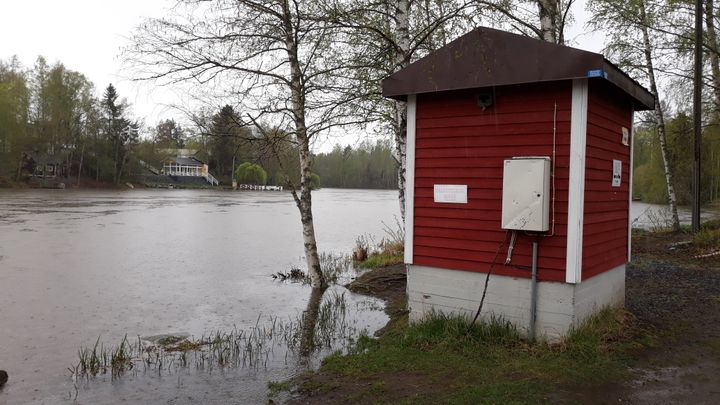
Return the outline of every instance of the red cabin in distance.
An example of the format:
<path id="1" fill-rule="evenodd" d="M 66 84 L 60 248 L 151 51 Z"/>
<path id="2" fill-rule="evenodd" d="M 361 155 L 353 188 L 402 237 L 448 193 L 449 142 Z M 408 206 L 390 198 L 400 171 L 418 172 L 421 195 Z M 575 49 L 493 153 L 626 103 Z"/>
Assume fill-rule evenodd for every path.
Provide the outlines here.
<path id="1" fill-rule="evenodd" d="M 625 267 L 630 255 L 629 205 L 631 200 L 632 128 L 634 111 L 654 108 L 654 96 L 600 55 L 488 28 L 478 28 L 385 79 L 382 93 L 387 97 L 407 101 L 406 235 L 405 260 L 408 270 L 408 290 L 411 319 L 418 320 L 433 310 L 473 315 L 478 308 L 488 271 L 493 268 L 481 316 L 500 315 L 531 335 L 555 339 L 602 307 L 624 304 Z M 505 265 L 511 232 L 516 235 L 509 265 Z M 529 219 L 540 221 L 542 228 L 527 228 Z M 507 215 L 521 215 L 511 224 L 503 222 Z M 537 242 L 537 259 L 533 263 L 532 244 Z M 536 267 L 536 283 L 531 281 L 532 267 Z"/>

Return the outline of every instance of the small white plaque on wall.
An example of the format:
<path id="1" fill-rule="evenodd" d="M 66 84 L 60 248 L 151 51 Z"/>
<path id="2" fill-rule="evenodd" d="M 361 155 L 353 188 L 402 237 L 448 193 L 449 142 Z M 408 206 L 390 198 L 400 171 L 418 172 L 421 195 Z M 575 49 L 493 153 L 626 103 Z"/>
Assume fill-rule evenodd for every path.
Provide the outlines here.
<path id="1" fill-rule="evenodd" d="M 452 185 L 434 184 L 434 202 L 439 203 L 458 203 L 467 204 L 467 185 Z"/>
<path id="2" fill-rule="evenodd" d="M 628 128 L 624 127 L 622 127 L 622 144 L 626 146 L 629 146 L 629 132 Z"/>
<path id="3" fill-rule="evenodd" d="M 612 186 L 615 187 L 620 187 L 621 183 L 621 179 L 622 163 L 620 160 L 613 160 L 613 169 Z"/>

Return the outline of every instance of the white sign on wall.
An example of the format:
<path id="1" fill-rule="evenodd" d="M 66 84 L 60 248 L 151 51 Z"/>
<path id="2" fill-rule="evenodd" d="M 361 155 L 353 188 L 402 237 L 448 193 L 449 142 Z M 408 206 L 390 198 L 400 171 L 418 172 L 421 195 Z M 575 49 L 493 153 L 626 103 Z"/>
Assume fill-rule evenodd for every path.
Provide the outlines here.
<path id="1" fill-rule="evenodd" d="M 620 187 L 621 183 L 621 179 L 622 163 L 620 160 L 613 160 L 613 169 L 612 186 L 615 187 Z"/>
<path id="2" fill-rule="evenodd" d="M 460 203 L 467 204 L 467 185 L 450 185 L 434 184 L 434 202 L 439 203 Z"/>
<path id="3" fill-rule="evenodd" d="M 622 127 L 622 144 L 626 146 L 629 146 L 629 132 L 628 128 L 624 127 Z"/>

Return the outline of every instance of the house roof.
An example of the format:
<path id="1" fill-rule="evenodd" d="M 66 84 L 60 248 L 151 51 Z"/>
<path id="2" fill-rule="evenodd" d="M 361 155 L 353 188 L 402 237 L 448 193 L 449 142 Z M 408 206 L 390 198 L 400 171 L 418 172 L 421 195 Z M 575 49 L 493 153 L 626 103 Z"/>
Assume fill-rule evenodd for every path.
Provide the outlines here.
<path id="1" fill-rule="evenodd" d="M 35 151 L 31 152 L 24 152 L 25 157 L 32 160 L 35 164 L 62 164 L 66 162 L 68 157 L 68 153 L 64 152 L 60 152 L 52 154 L 42 153 Z"/>
<path id="2" fill-rule="evenodd" d="M 604 79 L 621 89 L 633 99 L 636 110 L 654 109 L 654 98 L 651 93 L 600 54 L 551 43 L 528 37 L 484 27 L 480 27 L 464 35 L 425 57 L 394 73 L 383 81 L 383 96 L 396 99 L 405 99 L 407 95 L 473 88 L 587 78 Z"/>
<path id="3" fill-rule="evenodd" d="M 203 166 L 204 162 L 201 161 L 193 156 L 177 156 L 175 157 L 170 157 L 164 160 L 165 163 L 173 163 L 178 165 L 193 166 Z"/>
<path id="4" fill-rule="evenodd" d="M 197 149 L 177 148 L 161 148 L 163 149 L 158 149 L 158 152 L 168 155 L 183 156 L 191 156 L 195 155 L 198 151 Z"/>

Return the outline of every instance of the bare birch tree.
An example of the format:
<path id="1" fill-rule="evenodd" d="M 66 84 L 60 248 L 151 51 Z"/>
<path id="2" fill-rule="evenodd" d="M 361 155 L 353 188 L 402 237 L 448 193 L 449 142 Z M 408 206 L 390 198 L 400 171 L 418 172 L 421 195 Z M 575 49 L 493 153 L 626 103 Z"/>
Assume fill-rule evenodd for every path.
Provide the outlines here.
<path id="1" fill-rule="evenodd" d="M 329 23 L 321 18 L 316 3 L 296 0 L 179 0 L 172 16 L 150 20 L 141 26 L 132 38 L 133 45 L 126 50 L 125 57 L 143 79 L 164 83 L 193 82 L 211 88 L 226 90 L 221 96 L 243 104 L 241 111 L 249 111 L 247 121 L 254 123 L 264 121 L 284 130 L 297 144 L 300 166 L 299 184 L 291 192 L 300 214 L 305 257 L 313 288 L 323 288 L 325 283 L 320 264 L 313 220 L 311 188 L 311 144 L 315 138 L 335 127 L 357 123 L 351 112 L 352 93 L 347 89 L 346 74 L 349 65 Z"/>
<path id="2" fill-rule="evenodd" d="M 494 0 L 475 0 L 478 9 L 474 14 L 485 18 L 493 22 L 493 25 L 552 43 L 564 44 L 566 41 L 564 33 L 567 25 L 572 20 L 571 8 L 575 0 L 534 0 L 516 1 Z"/>
<path id="3" fill-rule="evenodd" d="M 669 205 L 671 212 L 672 229 L 677 230 L 681 229 L 677 209 L 677 197 L 675 191 L 673 167 L 669 159 L 667 143 L 665 115 L 658 85 L 658 68 L 657 64 L 664 60 L 658 53 L 656 45 L 657 38 L 664 33 L 651 28 L 659 23 L 660 16 L 647 0 L 632 0 L 628 1 L 614 0 L 595 0 L 590 3 L 593 15 L 591 26 L 605 29 L 608 34 L 609 43 L 605 50 L 611 57 L 615 57 L 619 65 L 627 69 L 641 80 L 648 84 L 655 99 L 655 108 L 652 113 L 652 119 L 659 141 L 664 170 Z"/>
<path id="4" fill-rule="evenodd" d="M 330 2 L 324 6 L 326 18 L 345 33 L 347 49 L 353 56 L 352 77 L 356 84 L 354 88 L 363 96 L 356 100 L 365 119 L 377 122 L 390 133 L 395 145 L 395 155 L 398 165 L 397 179 L 401 214 L 404 220 L 407 123 L 406 102 L 386 100 L 381 95 L 381 81 L 386 77 L 448 42 L 471 28 L 470 11 L 474 0 L 436 0 L 432 1 L 410 0 L 361 0 Z"/>
<path id="5" fill-rule="evenodd" d="M 714 6 L 714 0 L 705 0 L 705 22 L 706 34 L 705 36 L 707 53 L 710 67 L 711 77 L 711 86 L 713 97 L 713 107 L 715 118 L 720 121 L 720 49 L 718 46 L 718 42 L 716 28 L 717 12 Z"/>

